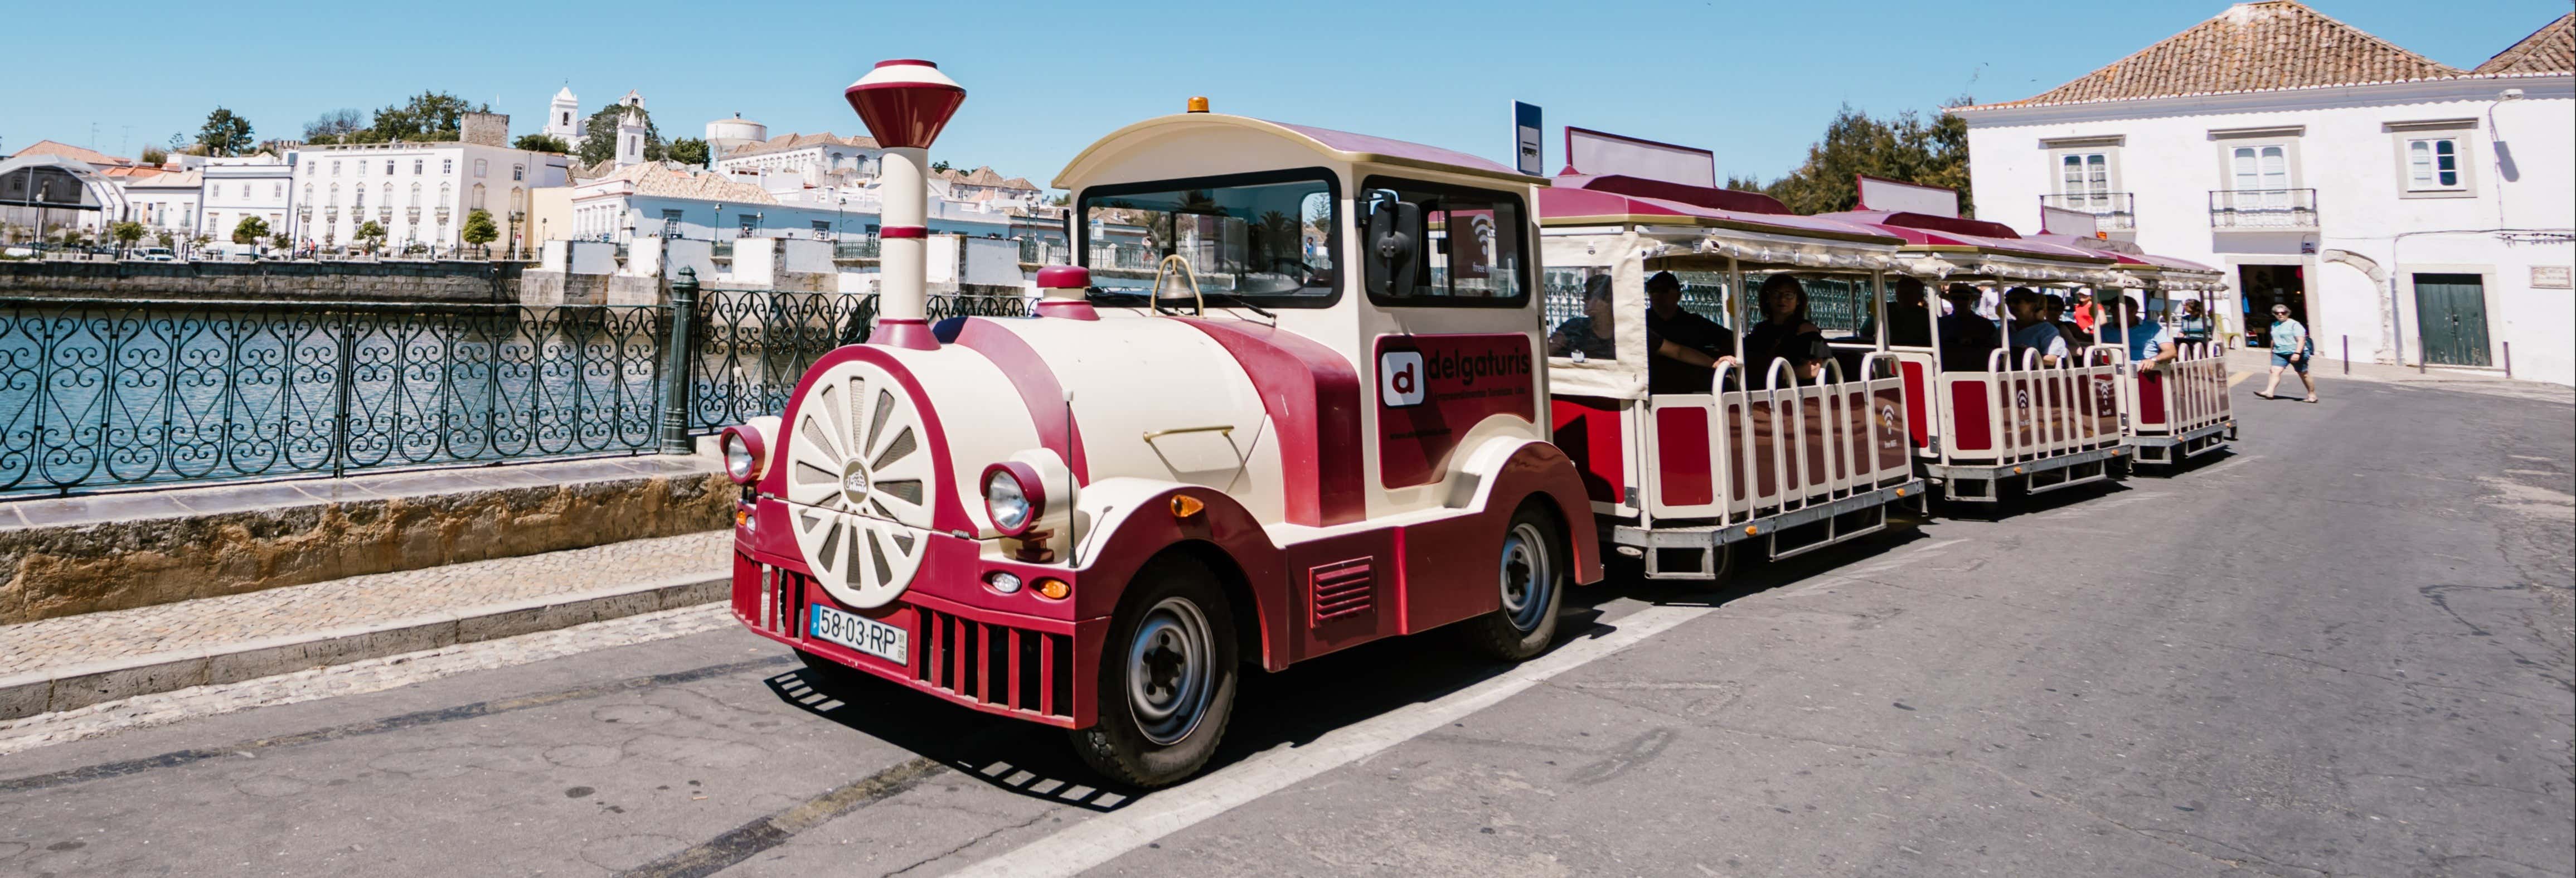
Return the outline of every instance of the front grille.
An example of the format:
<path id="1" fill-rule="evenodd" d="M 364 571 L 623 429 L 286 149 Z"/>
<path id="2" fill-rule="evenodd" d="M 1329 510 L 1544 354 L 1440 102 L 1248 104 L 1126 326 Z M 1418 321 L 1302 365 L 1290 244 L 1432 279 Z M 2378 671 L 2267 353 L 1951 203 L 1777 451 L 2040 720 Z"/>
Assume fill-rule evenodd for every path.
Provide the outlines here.
<path id="1" fill-rule="evenodd" d="M 796 637 L 802 615 L 805 578 L 777 567 L 761 564 L 737 555 L 737 582 L 745 572 L 754 576 L 753 586 L 747 589 L 738 587 L 733 592 L 736 615 L 752 628 L 784 637 Z"/>
<path id="2" fill-rule="evenodd" d="M 1312 611 L 1311 627 L 1320 627 L 1329 621 L 1371 612 L 1374 608 L 1373 603 L 1375 582 L 1372 559 L 1362 558 L 1311 568 L 1309 573 Z"/>
<path id="3" fill-rule="evenodd" d="M 1072 645 L 1070 636 L 986 623 L 917 606 L 920 659 L 913 670 L 917 681 L 979 703 L 1047 716 L 1070 718 L 1072 711 Z"/>

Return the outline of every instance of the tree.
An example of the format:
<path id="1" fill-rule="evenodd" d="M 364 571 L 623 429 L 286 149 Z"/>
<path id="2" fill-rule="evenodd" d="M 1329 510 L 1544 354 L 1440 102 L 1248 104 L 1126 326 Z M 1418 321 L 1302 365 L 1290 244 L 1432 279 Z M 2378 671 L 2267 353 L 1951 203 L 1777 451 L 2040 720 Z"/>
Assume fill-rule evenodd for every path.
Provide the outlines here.
<path id="1" fill-rule="evenodd" d="M 490 214 L 482 209 L 476 209 L 469 212 L 461 228 L 462 241 L 481 247 L 490 243 L 499 237 L 499 232 Z"/>
<path id="2" fill-rule="evenodd" d="M 934 173 L 943 173 L 952 169 L 951 163 L 943 159 L 933 163 L 930 167 L 930 171 Z"/>
<path id="3" fill-rule="evenodd" d="M 175 245 L 176 241 L 172 233 L 167 230 L 158 230 L 154 236 L 156 245 L 165 248 L 169 248 Z"/>
<path id="4" fill-rule="evenodd" d="M 303 126 L 304 139 L 311 144 L 332 144 L 341 142 L 350 136 L 366 129 L 364 115 L 356 108 L 342 108 L 325 112 Z"/>
<path id="5" fill-rule="evenodd" d="M 681 138 L 670 143 L 665 150 L 665 154 L 668 159 L 689 166 L 704 166 L 708 164 L 710 147 L 704 140 L 693 138 Z"/>
<path id="6" fill-rule="evenodd" d="M 1821 140 L 1811 146 L 1805 164 L 1789 175 L 1758 188 L 1783 202 L 1793 213 L 1808 214 L 1850 210 L 1857 204 L 1856 175 L 1862 174 L 1957 190 L 1961 216 L 1973 217 L 1965 123 L 1946 108 L 1968 104 L 1970 99 L 1963 96 L 1946 105 L 1939 116 L 1927 122 L 1916 111 L 1906 110 L 1887 120 L 1875 119 L 1847 104 L 1840 109 Z M 1730 178 L 1729 188 L 1749 187 L 1752 181 Z"/>
<path id="7" fill-rule="evenodd" d="M 373 253 L 376 247 L 387 235 L 387 231 L 376 221 L 370 220 L 360 224 L 354 232 L 354 237 L 364 242 L 368 252 Z"/>
<path id="8" fill-rule="evenodd" d="M 512 143 L 515 149 L 563 154 L 571 153 L 571 146 L 561 139 L 551 135 L 539 133 L 520 136 Z"/>
<path id="9" fill-rule="evenodd" d="M 118 243 L 120 251 L 131 249 L 144 235 L 146 231 L 141 223 L 133 221 L 121 221 L 111 225 L 111 234 Z"/>
<path id="10" fill-rule="evenodd" d="M 220 106 L 210 113 L 195 142 L 205 147 L 210 156 L 235 156 L 251 146 L 253 129 L 247 120 Z"/>
<path id="11" fill-rule="evenodd" d="M 255 246 L 269 234 L 269 228 L 261 217 L 245 215 L 236 225 L 231 233 L 232 243 Z"/>
<path id="12" fill-rule="evenodd" d="M 617 139 L 621 113 L 631 111 L 640 117 L 646 130 L 646 138 L 643 157 L 647 160 L 661 160 L 664 156 L 664 144 L 648 113 L 642 108 L 613 103 L 592 114 L 587 123 L 587 134 L 579 145 L 577 156 L 584 164 L 596 164 L 614 159 L 617 153 Z"/>
<path id="13" fill-rule="evenodd" d="M 461 136 L 462 115 L 469 112 L 489 112 L 489 105 L 472 105 L 452 94 L 425 91 L 400 104 L 386 107 L 375 112 L 372 127 L 357 136 L 364 138 L 353 142 L 428 142 L 457 141 Z"/>
<path id="14" fill-rule="evenodd" d="M 167 161 L 169 153 L 158 147 L 147 146 L 140 155 L 140 161 L 146 165 L 161 165 Z"/>

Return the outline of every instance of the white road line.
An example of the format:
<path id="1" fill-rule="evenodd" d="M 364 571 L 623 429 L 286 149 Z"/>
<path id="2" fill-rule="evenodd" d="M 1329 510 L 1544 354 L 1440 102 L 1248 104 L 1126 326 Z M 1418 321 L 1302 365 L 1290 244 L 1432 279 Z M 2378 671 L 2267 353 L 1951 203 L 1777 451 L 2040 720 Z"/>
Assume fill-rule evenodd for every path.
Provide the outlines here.
<path id="1" fill-rule="evenodd" d="M 1371 756 L 1481 710 L 1559 674 L 1604 657 L 1712 611 L 1710 607 L 1657 606 L 1619 618 L 1607 634 L 1572 642 L 1499 676 L 1431 702 L 1411 705 L 1326 734 L 1307 746 L 1274 748 L 1193 782 L 1146 797 L 1131 806 L 1093 818 L 1008 853 L 974 864 L 954 874 L 960 876 L 1070 876 L 1094 868 L 1123 854 L 1318 774 Z"/>

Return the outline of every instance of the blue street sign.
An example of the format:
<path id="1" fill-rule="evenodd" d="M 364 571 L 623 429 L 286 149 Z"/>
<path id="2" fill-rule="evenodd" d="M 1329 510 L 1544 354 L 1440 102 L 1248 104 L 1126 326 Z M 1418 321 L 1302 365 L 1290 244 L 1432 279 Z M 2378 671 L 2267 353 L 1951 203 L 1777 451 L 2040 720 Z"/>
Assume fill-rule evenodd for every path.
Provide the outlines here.
<path id="1" fill-rule="evenodd" d="M 1517 168 L 1521 173 L 1533 176 L 1545 176 L 1541 136 L 1541 109 L 1537 106 L 1515 100 L 1513 107 L 1516 129 L 1516 148 Z"/>

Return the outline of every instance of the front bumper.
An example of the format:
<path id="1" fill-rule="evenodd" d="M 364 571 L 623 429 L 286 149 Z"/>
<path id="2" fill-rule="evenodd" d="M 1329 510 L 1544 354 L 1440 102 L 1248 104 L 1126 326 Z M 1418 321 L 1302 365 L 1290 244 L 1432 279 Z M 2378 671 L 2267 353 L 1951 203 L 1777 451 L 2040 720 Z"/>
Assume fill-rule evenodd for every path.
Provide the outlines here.
<path id="1" fill-rule="evenodd" d="M 863 610 L 839 603 L 793 561 L 757 551 L 738 528 L 731 589 L 732 614 L 752 632 L 810 654 L 978 711 L 1066 728 L 1084 728 L 1094 723 L 1100 647 L 1109 619 L 1050 618 L 979 606 L 971 600 L 979 594 L 1002 600 L 981 585 L 985 567 L 1011 569 L 1021 565 L 981 563 L 972 542 L 935 534 L 931 539 L 958 544 L 931 553 L 903 595 L 882 607 Z M 907 631 L 909 660 L 901 664 L 813 636 L 811 607 L 821 604 Z M 1072 581 L 1071 573 L 1054 568 L 1045 574 Z"/>

